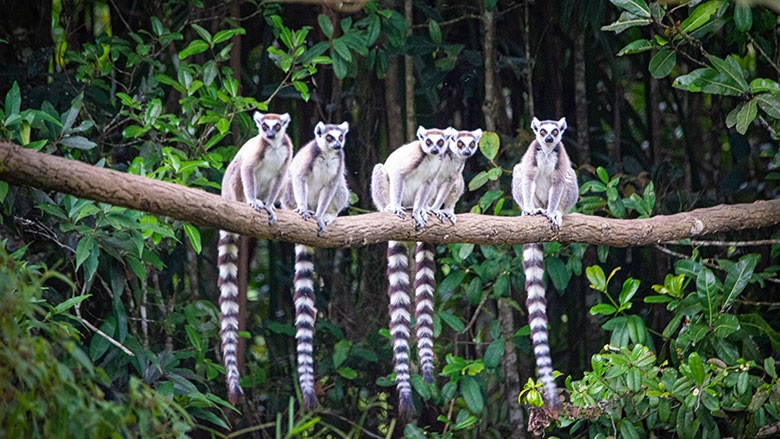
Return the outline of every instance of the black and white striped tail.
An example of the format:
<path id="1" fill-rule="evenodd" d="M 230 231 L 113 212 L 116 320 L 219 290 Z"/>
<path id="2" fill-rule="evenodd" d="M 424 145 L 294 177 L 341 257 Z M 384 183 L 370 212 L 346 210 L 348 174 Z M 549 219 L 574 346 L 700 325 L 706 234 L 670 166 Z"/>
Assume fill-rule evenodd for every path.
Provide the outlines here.
<path id="1" fill-rule="evenodd" d="M 313 351 L 313 339 L 316 316 L 314 284 L 313 250 L 305 245 L 295 244 L 295 253 L 294 297 L 297 350 L 297 358 L 299 381 L 304 406 L 311 410 L 317 408 L 318 402 L 315 390 L 315 381 Z"/>
<path id="2" fill-rule="evenodd" d="M 238 243 L 239 235 L 231 233 L 220 231 L 218 246 L 218 267 L 219 271 L 218 284 L 220 295 L 219 301 L 221 313 L 220 319 L 222 350 L 223 359 L 226 371 L 226 381 L 228 392 L 228 400 L 234 406 L 243 395 L 243 391 L 240 386 L 237 354 L 238 336 L 238 321 L 239 313 L 237 276 L 238 272 Z"/>
<path id="3" fill-rule="evenodd" d="M 435 276 L 435 245 L 418 241 L 415 256 L 415 303 L 416 331 L 418 356 L 423 379 L 428 382 L 433 382 L 434 360 L 433 320 L 434 308 Z"/>
<path id="4" fill-rule="evenodd" d="M 525 287 L 527 295 L 526 305 L 528 310 L 530 331 L 539 377 L 545 388 L 545 400 L 549 408 L 558 411 L 560 407 L 560 402 L 557 393 L 557 389 L 554 381 L 551 355 L 550 351 L 547 326 L 548 322 L 545 297 L 543 248 L 541 244 L 526 244 L 523 248 L 523 266 L 526 280 Z"/>
<path id="5" fill-rule="evenodd" d="M 414 411 L 410 378 L 409 359 L 410 315 L 411 300 L 410 293 L 409 264 L 406 246 L 396 241 L 389 241 L 387 254 L 388 262 L 387 270 L 390 323 L 390 330 L 395 366 L 397 388 L 399 401 L 398 405 L 399 417 L 408 418 Z"/>

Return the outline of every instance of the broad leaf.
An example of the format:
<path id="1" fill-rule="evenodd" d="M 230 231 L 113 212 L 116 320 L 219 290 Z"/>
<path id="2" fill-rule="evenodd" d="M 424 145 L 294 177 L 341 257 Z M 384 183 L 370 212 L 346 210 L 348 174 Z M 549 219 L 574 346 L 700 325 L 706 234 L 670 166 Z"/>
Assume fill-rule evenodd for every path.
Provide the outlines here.
<path id="1" fill-rule="evenodd" d="M 653 21 L 648 18 L 643 18 L 628 12 L 623 12 L 617 21 L 601 28 L 602 31 L 614 31 L 616 34 L 632 27 L 639 26 L 645 26 L 651 23 Z"/>
<path id="2" fill-rule="evenodd" d="M 647 4 L 644 0 L 610 0 L 613 5 L 626 11 L 636 16 L 644 18 L 650 18 L 651 15 L 649 6 Z"/>
<path id="3" fill-rule="evenodd" d="M 753 99 L 740 105 L 736 115 L 736 130 L 741 134 L 745 134 L 750 125 L 755 119 L 757 116 L 757 101 L 754 99 Z"/>
<path id="4" fill-rule="evenodd" d="M 676 64 L 676 52 L 672 49 L 664 47 L 654 55 L 649 64 L 649 71 L 654 78 L 660 79 L 669 75 Z"/>
<path id="5" fill-rule="evenodd" d="M 709 269 L 705 268 L 698 274 L 696 281 L 697 292 L 702 302 L 702 306 L 704 307 L 708 324 L 712 325 L 714 317 L 717 312 L 719 302 L 717 297 L 718 287 L 716 278 L 713 272 Z"/>
<path id="6" fill-rule="evenodd" d="M 746 287 L 754 271 L 758 261 L 758 256 L 754 254 L 750 254 L 743 257 L 729 269 L 724 285 L 724 299 L 721 311 L 727 310 L 738 296 Z"/>
<path id="7" fill-rule="evenodd" d="M 617 56 L 621 56 L 626 55 L 639 53 L 647 51 L 657 47 L 654 41 L 646 39 L 640 39 L 633 41 L 622 48 L 617 54 Z"/>
<path id="8" fill-rule="evenodd" d="M 735 26 L 739 32 L 746 32 L 750 30 L 752 26 L 753 22 L 753 18 L 752 11 L 750 6 L 744 5 L 737 3 L 734 10 L 734 20 Z"/>
<path id="9" fill-rule="evenodd" d="M 688 18 L 683 21 L 680 25 L 680 28 L 682 32 L 689 34 L 699 29 L 708 23 L 711 19 L 713 15 L 717 13 L 720 8 L 724 5 L 725 1 L 721 0 L 714 0 L 698 5 L 693 11 Z"/>
<path id="10" fill-rule="evenodd" d="M 776 119 L 780 119 L 780 93 L 776 93 L 772 94 L 762 94 L 758 95 L 753 99 L 757 101 L 759 107 L 770 116 Z"/>
<path id="11" fill-rule="evenodd" d="M 477 379 L 470 376 L 464 376 L 461 380 L 461 391 L 467 406 L 472 413 L 477 414 L 481 413 L 484 407 L 484 400 Z"/>
<path id="12" fill-rule="evenodd" d="M 744 71 L 734 56 L 730 54 L 725 60 L 713 55 L 708 56 L 708 58 L 716 70 L 724 74 L 740 87 L 743 93 L 749 91 L 749 86 L 744 77 Z"/>

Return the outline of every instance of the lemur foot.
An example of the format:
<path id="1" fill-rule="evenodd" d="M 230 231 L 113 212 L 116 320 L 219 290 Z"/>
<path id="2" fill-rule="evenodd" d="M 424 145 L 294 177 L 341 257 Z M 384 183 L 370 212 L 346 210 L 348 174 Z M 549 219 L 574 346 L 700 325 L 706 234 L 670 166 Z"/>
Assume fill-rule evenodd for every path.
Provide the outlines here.
<path id="1" fill-rule="evenodd" d="M 424 229 L 427 224 L 427 217 L 429 213 L 427 210 L 421 209 L 413 211 L 412 216 L 415 222 L 415 230 L 420 230 Z"/>
<path id="2" fill-rule="evenodd" d="M 309 210 L 304 206 L 299 206 L 293 211 L 299 214 L 305 220 L 307 220 L 313 217 L 314 217 L 314 212 Z"/>
<path id="3" fill-rule="evenodd" d="M 273 204 L 267 204 L 264 206 L 264 210 L 268 213 L 269 219 L 269 224 L 275 224 L 277 221 L 277 217 L 275 212 L 275 208 Z"/>
<path id="4" fill-rule="evenodd" d="M 387 212 L 389 212 L 393 213 L 400 218 L 403 219 L 407 216 L 403 208 L 399 206 L 395 206 L 389 205 L 391 206 L 387 206 L 384 210 Z"/>
<path id="5" fill-rule="evenodd" d="M 252 208 L 258 212 L 265 211 L 265 203 L 258 199 L 253 199 L 255 200 L 250 200 L 247 202 Z"/>
<path id="6" fill-rule="evenodd" d="M 432 212 L 439 220 L 439 221 L 443 223 L 445 218 L 446 219 L 450 221 L 449 222 L 453 225 L 457 224 L 456 223 L 456 218 L 455 213 L 449 210 L 436 210 Z"/>

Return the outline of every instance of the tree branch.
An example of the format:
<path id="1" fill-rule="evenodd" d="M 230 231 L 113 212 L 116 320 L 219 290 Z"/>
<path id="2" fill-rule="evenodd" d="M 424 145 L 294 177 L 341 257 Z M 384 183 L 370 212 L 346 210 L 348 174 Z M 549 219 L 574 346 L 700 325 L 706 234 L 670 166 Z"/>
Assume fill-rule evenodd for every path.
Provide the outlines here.
<path id="1" fill-rule="evenodd" d="M 780 224 L 780 200 L 757 201 L 749 204 L 722 205 L 666 216 L 629 220 L 612 219 L 574 213 L 565 216 L 562 227 L 558 232 L 552 233 L 546 219 L 540 216 L 516 217 L 463 214 L 457 215 L 457 226 L 439 222 L 433 217 L 424 231 L 416 231 L 409 215 L 406 220 L 400 220 L 391 213 L 373 213 L 340 217 L 330 225 L 323 236 L 318 236 L 315 221 L 305 221 L 291 210 L 279 209 L 277 225 L 269 225 L 265 214 L 258 213 L 246 204 L 225 200 L 221 197 L 201 190 L 107 169 L 23 148 L 0 140 L 0 179 L 16 185 L 27 185 L 168 217 L 197 225 L 226 230 L 244 235 L 321 247 L 356 247 L 389 241 L 422 241 L 434 243 L 515 244 L 550 241 L 602 244 L 616 247 L 643 246 L 723 232 L 768 227 Z"/>

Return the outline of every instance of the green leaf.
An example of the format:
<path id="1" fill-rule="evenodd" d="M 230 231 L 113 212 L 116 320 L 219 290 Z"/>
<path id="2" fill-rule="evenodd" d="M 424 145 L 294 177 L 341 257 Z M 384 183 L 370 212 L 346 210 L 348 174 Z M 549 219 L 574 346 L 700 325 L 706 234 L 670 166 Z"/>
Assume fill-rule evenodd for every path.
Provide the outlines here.
<path id="1" fill-rule="evenodd" d="M 697 352 L 692 352 L 688 358 L 688 365 L 691 371 L 691 375 L 697 386 L 701 386 L 704 382 L 705 376 L 702 360 Z"/>
<path id="2" fill-rule="evenodd" d="M 60 314 L 74 307 L 82 302 L 91 296 L 91 294 L 83 294 L 85 295 L 76 296 L 68 299 L 60 303 L 52 309 L 52 314 L 56 315 Z"/>
<path id="3" fill-rule="evenodd" d="M 217 44 L 228 40 L 233 37 L 237 35 L 244 35 L 246 32 L 244 28 L 238 27 L 240 28 L 222 30 L 217 32 L 213 37 L 212 44 Z"/>
<path id="4" fill-rule="evenodd" d="M 445 312 L 439 312 L 438 314 L 442 320 L 456 332 L 461 333 L 465 329 L 465 325 L 459 317 L 449 313 Z"/>
<path id="5" fill-rule="evenodd" d="M 650 61 L 649 66 L 649 70 L 652 76 L 657 79 L 664 78 L 670 74 L 676 64 L 676 52 L 668 47 L 664 47 L 657 52 Z"/>
<path id="6" fill-rule="evenodd" d="M 758 262 L 758 255 L 754 254 L 749 254 L 742 257 L 736 264 L 732 265 L 728 272 L 724 285 L 724 290 L 725 298 L 720 312 L 726 311 L 730 307 L 733 302 L 746 287 L 755 269 Z"/>
<path id="7" fill-rule="evenodd" d="M 435 20 L 429 19 L 428 24 L 428 28 L 430 37 L 434 44 L 440 44 L 442 41 L 442 37 L 441 30 L 439 24 Z"/>
<path id="8" fill-rule="evenodd" d="M 345 339 L 341 340 L 334 345 L 333 357 L 334 368 L 339 368 L 344 362 L 347 358 L 352 345 L 351 341 Z"/>
<path id="9" fill-rule="evenodd" d="M 212 43 L 212 38 L 210 33 L 204 28 L 198 25 L 193 23 L 191 26 L 198 34 L 207 44 L 208 45 Z"/>
<path id="10" fill-rule="evenodd" d="M 612 4 L 619 8 L 624 10 L 638 17 L 647 18 L 651 18 L 650 9 L 645 0 L 610 0 Z"/>
<path id="11" fill-rule="evenodd" d="M 151 18 L 151 23 L 152 29 L 155 35 L 157 36 L 161 36 L 164 30 L 164 28 L 162 22 L 157 17 L 153 16 Z"/>
<path id="12" fill-rule="evenodd" d="M 750 125 L 755 119 L 757 116 L 757 107 L 758 103 L 756 99 L 751 99 L 750 101 L 741 103 L 736 115 L 736 130 L 741 134 L 745 134 Z"/>
<path id="13" fill-rule="evenodd" d="M 627 387 L 628 387 L 630 391 L 635 392 L 639 392 L 641 388 L 642 381 L 641 377 L 641 373 L 639 369 L 635 367 L 632 367 L 628 369 L 626 376 Z"/>
<path id="14" fill-rule="evenodd" d="M 201 236 L 199 230 L 195 227 L 190 224 L 185 224 L 183 228 L 196 254 L 200 254 L 202 249 L 201 240 Z"/>
<path id="15" fill-rule="evenodd" d="M 356 379 L 358 375 L 355 370 L 349 367 L 341 367 L 343 368 L 339 368 L 335 371 L 344 378 L 350 380 Z"/>
<path id="16" fill-rule="evenodd" d="M 545 270 L 557 291 L 562 292 L 565 290 L 569 283 L 572 274 L 566 269 L 565 263 L 558 257 L 552 256 L 544 258 L 544 262 Z"/>
<path id="17" fill-rule="evenodd" d="M 702 304 L 705 309 L 707 321 L 709 325 L 712 325 L 714 317 L 717 312 L 718 303 L 717 292 L 717 281 L 713 272 L 709 269 L 705 268 L 698 274 L 696 281 L 697 293 L 702 300 Z"/>
<path id="18" fill-rule="evenodd" d="M 770 116 L 776 119 L 780 119 L 780 93 L 775 93 L 773 94 L 760 94 L 754 97 L 758 104 L 761 109 Z"/>
<path id="19" fill-rule="evenodd" d="M 734 10 L 734 22 L 736 27 L 738 31 L 743 32 L 747 32 L 751 29 L 753 22 L 753 17 L 751 7 L 747 6 L 737 3 Z"/>
<path id="20" fill-rule="evenodd" d="M 755 94 L 762 93 L 780 93 L 780 86 L 777 82 L 770 79 L 764 78 L 754 78 L 750 83 L 749 87 L 751 92 Z"/>
<path id="21" fill-rule="evenodd" d="M 775 367 L 775 362 L 773 358 L 769 357 L 765 358 L 763 364 L 765 372 L 773 379 L 777 379 L 777 373 Z"/>
<path id="22" fill-rule="evenodd" d="M 178 54 L 179 59 L 181 60 L 185 59 L 190 56 L 194 55 L 199 54 L 209 49 L 209 45 L 206 41 L 200 40 L 193 40 L 189 45 Z"/>
<path id="23" fill-rule="evenodd" d="M 709 55 L 708 59 L 712 64 L 716 70 L 726 75 L 734 83 L 738 85 L 743 93 L 749 91 L 749 86 L 745 78 L 744 72 L 738 61 L 733 55 L 729 55 L 725 60 L 713 55 Z"/>
<path id="24" fill-rule="evenodd" d="M 653 21 L 648 18 L 642 18 L 628 12 L 623 12 L 616 22 L 601 27 L 601 31 L 612 31 L 616 33 L 620 33 L 623 31 L 632 27 L 641 26 L 645 26 L 651 23 Z"/>
<path id="25" fill-rule="evenodd" d="M 94 239 L 91 235 L 86 235 L 81 238 L 78 243 L 76 250 L 76 269 L 78 269 L 87 259 L 93 251 L 97 251 L 97 246 Z"/>
<path id="26" fill-rule="evenodd" d="M 590 315 L 611 315 L 616 314 L 617 310 L 612 304 L 601 303 L 594 306 L 590 308 Z"/>
<path id="27" fill-rule="evenodd" d="M 677 77 L 673 84 L 674 87 L 692 92 L 699 92 L 722 95 L 739 96 L 743 93 L 741 86 L 726 75 L 711 68 L 701 68 L 693 71 L 689 74 Z"/>
<path id="28" fill-rule="evenodd" d="M 336 53 L 342 58 L 343 58 L 346 63 L 352 63 L 352 56 L 350 51 L 348 47 L 344 41 L 344 36 L 340 37 L 340 38 L 333 40 L 333 48 Z"/>
<path id="29" fill-rule="evenodd" d="M 0 181 L 0 203 L 2 203 L 5 199 L 9 191 L 9 185 L 8 183 L 4 181 Z"/>
<path id="30" fill-rule="evenodd" d="M 334 28 L 332 23 L 330 19 L 327 15 L 323 14 L 318 14 L 318 21 L 320 28 L 324 35 L 327 39 L 331 39 L 333 35 Z"/>
<path id="31" fill-rule="evenodd" d="M 682 32 L 689 34 L 699 29 L 708 23 L 712 17 L 725 2 L 722 0 L 714 0 L 698 5 L 693 11 L 680 25 L 680 28 Z"/>
<path id="32" fill-rule="evenodd" d="M 463 376 L 460 382 L 461 391 L 467 406 L 472 413 L 476 414 L 480 414 L 484 407 L 484 401 L 479 384 L 476 378 L 466 375 L 468 376 Z"/>
<path id="33" fill-rule="evenodd" d="M 603 270 L 600 266 L 595 265 L 586 268 L 586 276 L 590 283 L 590 287 L 595 290 L 600 291 L 606 291 L 606 277 Z"/>
<path id="34" fill-rule="evenodd" d="M 497 339 L 490 343 L 490 344 L 485 351 L 483 358 L 484 365 L 488 368 L 495 368 L 499 365 L 504 354 L 506 342 L 502 339 Z"/>
<path id="35" fill-rule="evenodd" d="M 191 345 L 198 351 L 203 351 L 203 344 L 201 339 L 199 335 L 193 326 L 188 323 L 185 327 L 185 331 L 187 335 Z"/>
<path id="36" fill-rule="evenodd" d="M 640 53 L 653 49 L 657 46 L 653 40 L 645 39 L 640 39 L 633 41 L 622 48 L 617 54 L 617 56 L 621 56 L 633 54 Z"/>
<path id="37" fill-rule="evenodd" d="M 466 274 L 466 270 L 454 270 L 449 273 L 442 281 L 439 285 L 437 289 L 438 294 L 442 296 L 447 295 L 453 291 L 462 284 L 465 278 Z"/>
<path id="38" fill-rule="evenodd" d="M 333 65 L 334 74 L 340 79 L 344 79 L 348 72 L 348 62 L 342 57 L 337 53 L 334 54 L 332 67 Z"/>
<path id="39" fill-rule="evenodd" d="M 479 145 L 479 149 L 484 156 L 489 160 L 494 160 L 497 155 L 499 148 L 500 144 L 500 140 L 498 135 L 494 132 L 484 132 L 480 140 Z"/>
<path id="40" fill-rule="evenodd" d="M 622 306 L 629 302 L 633 297 L 638 290 L 640 283 L 639 279 L 629 278 L 623 283 L 621 292 L 619 298 L 619 304 Z"/>
<path id="41" fill-rule="evenodd" d="M 468 185 L 469 191 L 475 191 L 481 187 L 489 181 L 489 177 L 487 172 L 483 170 L 476 175 L 471 180 Z"/>
<path id="42" fill-rule="evenodd" d="M 608 173 L 605 168 L 604 168 L 600 166 L 597 169 L 597 175 L 601 182 L 605 184 L 609 183 L 609 177 Z"/>
<path id="43" fill-rule="evenodd" d="M 95 148 L 97 144 L 82 136 L 66 136 L 61 139 L 60 143 L 64 145 L 75 149 L 84 150 L 89 150 Z"/>
<path id="44" fill-rule="evenodd" d="M 18 114 L 21 110 L 21 97 L 20 88 L 17 82 L 14 81 L 13 85 L 6 95 L 5 99 L 5 103 L 4 110 L 7 117 L 13 114 Z"/>
<path id="45" fill-rule="evenodd" d="M 732 314 L 719 314 L 715 320 L 713 326 L 713 332 L 715 336 L 721 338 L 725 338 L 739 330 L 740 326 L 738 318 Z"/>

